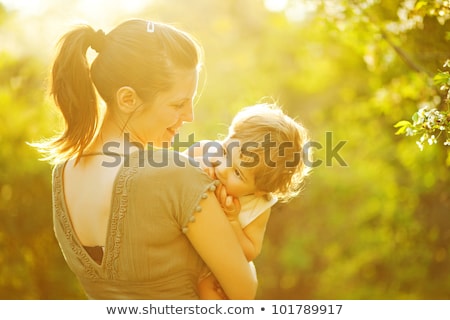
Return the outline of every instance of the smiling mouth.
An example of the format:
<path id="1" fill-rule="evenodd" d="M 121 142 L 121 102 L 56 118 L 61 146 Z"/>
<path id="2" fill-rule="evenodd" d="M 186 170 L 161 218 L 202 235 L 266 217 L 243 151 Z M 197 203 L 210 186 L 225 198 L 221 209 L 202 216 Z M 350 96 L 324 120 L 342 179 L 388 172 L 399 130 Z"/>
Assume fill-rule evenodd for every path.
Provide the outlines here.
<path id="1" fill-rule="evenodd" d="M 179 128 L 167 128 L 167 132 L 168 130 L 172 135 L 176 135 L 178 132 Z"/>

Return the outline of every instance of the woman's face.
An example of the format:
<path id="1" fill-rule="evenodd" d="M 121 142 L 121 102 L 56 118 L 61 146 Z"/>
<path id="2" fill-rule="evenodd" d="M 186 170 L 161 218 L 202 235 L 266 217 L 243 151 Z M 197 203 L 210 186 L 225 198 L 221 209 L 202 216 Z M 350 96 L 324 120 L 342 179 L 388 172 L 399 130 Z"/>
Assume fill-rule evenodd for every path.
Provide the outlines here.
<path id="1" fill-rule="evenodd" d="M 168 147 L 176 134 L 185 122 L 193 122 L 193 100 L 197 92 L 198 76 L 198 71 L 194 70 L 177 71 L 176 75 L 176 79 L 173 86 L 170 90 L 158 93 L 152 103 L 146 103 L 132 116 L 128 127 L 132 130 L 132 135 L 138 142 L 143 143 L 145 147 L 150 144 L 156 147 Z"/>

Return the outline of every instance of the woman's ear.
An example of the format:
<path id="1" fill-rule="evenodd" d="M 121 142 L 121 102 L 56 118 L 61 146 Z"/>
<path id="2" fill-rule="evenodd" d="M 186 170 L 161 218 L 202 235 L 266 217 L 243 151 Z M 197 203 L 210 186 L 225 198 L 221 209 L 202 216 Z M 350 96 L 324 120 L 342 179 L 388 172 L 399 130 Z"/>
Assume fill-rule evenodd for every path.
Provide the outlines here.
<path id="1" fill-rule="evenodd" d="M 139 97 L 136 92 L 133 88 L 128 86 L 124 86 L 124 87 L 119 88 L 116 93 L 116 97 L 117 105 L 120 111 L 124 113 L 129 114 L 135 111 L 138 106 L 142 104 L 142 100 Z"/>

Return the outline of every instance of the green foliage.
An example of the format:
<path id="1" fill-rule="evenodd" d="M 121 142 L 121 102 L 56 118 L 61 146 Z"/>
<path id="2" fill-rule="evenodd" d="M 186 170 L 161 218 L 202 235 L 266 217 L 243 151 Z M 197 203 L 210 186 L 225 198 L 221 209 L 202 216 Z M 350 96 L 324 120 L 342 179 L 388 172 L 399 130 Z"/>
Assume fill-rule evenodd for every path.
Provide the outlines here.
<path id="1" fill-rule="evenodd" d="M 53 123 L 57 118 L 49 112 L 44 96 L 45 88 L 43 84 L 45 67 L 41 62 L 31 57 L 17 59 L 6 52 L 0 52 L 0 165 L 2 169 L 0 175 L 0 299 L 44 299 L 75 298 L 81 296 L 78 286 L 65 264 L 53 235 L 51 197 L 51 168 L 47 164 L 37 161 L 38 154 L 25 143 L 36 140 L 51 133 L 49 124 Z M 61 279 L 67 279 L 68 286 L 61 286 Z"/>
<path id="2" fill-rule="evenodd" d="M 412 115 L 412 123 L 406 120 L 402 120 L 395 124 L 394 127 L 398 128 L 396 134 L 404 134 L 408 136 L 420 135 L 420 139 L 416 142 L 421 151 L 423 149 L 425 141 L 430 145 L 436 144 L 439 138 L 443 132 L 446 132 L 446 139 L 443 143 L 445 146 L 450 145 L 450 114 L 447 112 L 441 112 L 434 108 L 429 110 L 424 107 Z"/>
<path id="3" fill-rule="evenodd" d="M 394 127 L 399 129 L 394 133 L 398 135 L 415 136 L 419 137 L 416 143 L 420 150 L 423 150 L 424 146 L 436 144 L 440 138 L 442 138 L 444 146 L 450 146 L 450 75 L 448 71 L 436 73 L 433 79 L 435 85 L 439 87 L 441 91 L 446 92 L 446 99 L 447 111 L 441 111 L 434 107 L 430 107 L 430 105 L 438 105 L 441 100 L 439 96 L 435 95 L 433 101 L 427 103 L 412 115 L 412 121 L 402 120 L 396 123 Z M 450 166 L 450 150 L 447 150 L 448 155 L 446 162 L 447 166 Z M 448 66 L 450 60 L 447 60 L 443 67 Z"/>
<path id="4" fill-rule="evenodd" d="M 449 89 L 450 83 L 450 77 L 448 71 L 440 71 L 434 75 L 432 79 L 435 84 L 443 94 L 441 95 L 437 91 L 428 96 L 428 101 L 424 100 L 420 101 L 417 112 L 414 112 L 412 116 L 412 122 L 404 120 L 398 122 L 393 126 L 398 128 L 396 134 L 403 134 L 407 136 L 418 136 L 417 144 L 420 150 L 423 150 L 424 145 L 432 145 L 438 142 L 439 138 L 442 138 L 444 147 L 450 145 L 450 93 Z M 436 47 L 444 45 L 440 54 L 435 55 L 440 58 L 442 54 L 447 54 L 445 49 L 444 49 L 449 38 L 449 32 L 445 25 L 450 18 L 450 5 L 445 1 L 417 1 L 414 6 L 403 6 L 403 24 L 413 21 L 417 22 L 413 24 L 417 27 L 423 27 L 426 18 L 433 19 L 427 24 L 431 26 L 434 18 L 441 27 L 437 27 L 437 31 L 430 46 Z M 450 151 L 447 151 L 448 155 L 447 160 L 447 165 L 450 166 Z M 449 59 L 444 64 L 444 68 L 449 67 Z M 436 69 L 431 71 L 435 73 Z"/>

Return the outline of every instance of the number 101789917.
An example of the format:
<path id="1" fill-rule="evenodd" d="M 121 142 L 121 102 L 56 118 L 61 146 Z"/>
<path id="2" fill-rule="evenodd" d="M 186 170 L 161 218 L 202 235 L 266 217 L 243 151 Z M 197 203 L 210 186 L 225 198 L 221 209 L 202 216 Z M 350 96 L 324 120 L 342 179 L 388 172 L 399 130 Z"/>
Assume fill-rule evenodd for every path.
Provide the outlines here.
<path id="1" fill-rule="evenodd" d="M 304 304 L 298 304 L 294 305 L 290 304 L 281 304 L 279 305 L 272 305 L 272 314 L 331 314 L 329 315 L 336 314 L 340 314 L 343 305 L 318 305 L 310 304 L 312 305 Z"/>

